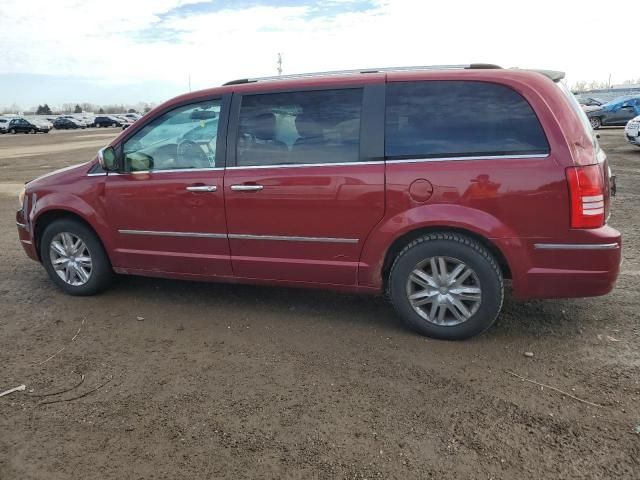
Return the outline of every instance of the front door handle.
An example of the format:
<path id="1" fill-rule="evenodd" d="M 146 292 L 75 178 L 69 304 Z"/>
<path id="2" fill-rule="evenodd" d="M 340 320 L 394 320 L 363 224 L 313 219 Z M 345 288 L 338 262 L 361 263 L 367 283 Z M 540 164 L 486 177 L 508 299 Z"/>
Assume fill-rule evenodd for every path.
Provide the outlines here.
<path id="1" fill-rule="evenodd" d="M 217 190 L 217 186 L 213 185 L 197 185 L 195 186 L 190 186 L 186 187 L 186 190 L 192 192 L 216 192 Z"/>
<path id="2" fill-rule="evenodd" d="M 261 185 L 241 184 L 238 185 L 231 185 L 231 187 L 230 187 L 232 191 L 244 191 L 248 192 L 255 191 L 259 191 L 265 188 Z"/>

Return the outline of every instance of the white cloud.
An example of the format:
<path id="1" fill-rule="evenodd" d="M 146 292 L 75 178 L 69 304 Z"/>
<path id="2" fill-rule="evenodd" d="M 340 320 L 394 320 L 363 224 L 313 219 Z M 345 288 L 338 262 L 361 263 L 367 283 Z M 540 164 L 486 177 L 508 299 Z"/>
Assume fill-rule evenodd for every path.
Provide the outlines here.
<path id="1" fill-rule="evenodd" d="M 567 71 L 570 82 L 580 79 L 606 79 L 611 72 L 615 82 L 640 75 L 636 63 L 629 60 L 634 54 L 635 33 L 618 15 L 628 3 L 616 0 L 606 3 L 581 0 L 560 1 L 540 0 L 535 2 L 458 0 L 441 1 L 413 0 L 377 0 L 375 8 L 326 16 L 316 16 L 312 7 L 322 3 L 325 10 L 333 5 L 344 13 L 346 4 L 359 5 L 354 0 L 327 0 L 296 7 L 262 6 L 180 16 L 161 17 L 174 8 L 202 0 L 32 0 L 26 4 L 8 0 L 0 0 L 0 29 L 2 36 L 0 55 L 0 73 L 34 73 L 93 77 L 110 84 L 155 80 L 186 83 L 190 72 L 195 87 L 204 88 L 238 77 L 275 74 L 276 53 L 283 52 L 285 72 L 295 72 L 385 66 L 489 62 L 512 66 L 550 68 Z M 173 40 L 166 39 L 168 28 L 180 31 Z M 618 23 L 604 22 L 602 18 L 618 18 Z M 153 25 L 163 34 L 154 39 Z"/>

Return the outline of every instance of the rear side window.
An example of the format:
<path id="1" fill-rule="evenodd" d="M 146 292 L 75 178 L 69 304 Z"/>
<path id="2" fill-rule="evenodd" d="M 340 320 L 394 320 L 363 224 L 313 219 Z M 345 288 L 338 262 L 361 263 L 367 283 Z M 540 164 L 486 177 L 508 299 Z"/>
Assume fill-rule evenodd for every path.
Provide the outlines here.
<path id="1" fill-rule="evenodd" d="M 524 98 L 508 87 L 492 83 L 469 81 L 390 82 L 387 86 L 385 154 L 388 159 L 448 157 L 462 157 L 543 154 L 549 153 L 549 146 L 541 125 L 532 108 Z"/>
<path id="2" fill-rule="evenodd" d="M 236 146 L 237 166 L 245 166 L 331 163 L 346 162 L 355 162 L 359 161 L 360 128 L 363 91 L 359 87 L 354 89 L 307 91 L 252 95 L 243 95 L 240 113 L 240 121 Z"/>

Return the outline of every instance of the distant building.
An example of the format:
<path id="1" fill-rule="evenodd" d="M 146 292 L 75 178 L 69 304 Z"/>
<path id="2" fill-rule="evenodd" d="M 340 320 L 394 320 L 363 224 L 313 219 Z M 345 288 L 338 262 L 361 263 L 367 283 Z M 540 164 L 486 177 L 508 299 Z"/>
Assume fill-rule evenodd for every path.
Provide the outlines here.
<path id="1" fill-rule="evenodd" d="M 640 96 L 640 84 L 630 84 L 628 85 L 618 85 L 603 89 L 596 89 L 579 92 L 579 95 L 594 97 L 605 101 L 609 101 L 619 97 L 628 96 Z"/>

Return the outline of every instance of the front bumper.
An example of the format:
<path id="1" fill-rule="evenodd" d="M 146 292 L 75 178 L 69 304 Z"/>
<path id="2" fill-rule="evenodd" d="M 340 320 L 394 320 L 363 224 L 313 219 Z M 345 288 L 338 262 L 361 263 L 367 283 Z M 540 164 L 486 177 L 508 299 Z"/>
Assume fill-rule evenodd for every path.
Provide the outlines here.
<path id="1" fill-rule="evenodd" d="M 16 212 L 16 223 L 19 239 L 26 254 L 32 259 L 36 261 L 40 261 L 38 255 L 33 233 L 28 222 L 25 217 L 22 209 Z"/>
<path id="2" fill-rule="evenodd" d="M 612 290 L 618 277 L 621 261 L 622 242 L 620 232 L 610 227 L 606 226 L 602 228 L 577 232 L 570 240 L 556 241 L 532 241 L 528 246 L 528 266 L 517 275 L 514 274 L 514 296 L 521 299 L 590 297 L 604 295 Z"/>
<path id="3" fill-rule="evenodd" d="M 630 121 L 625 128 L 625 136 L 628 142 L 636 146 L 640 146 L 640 122 L 636 121 Z"/>

